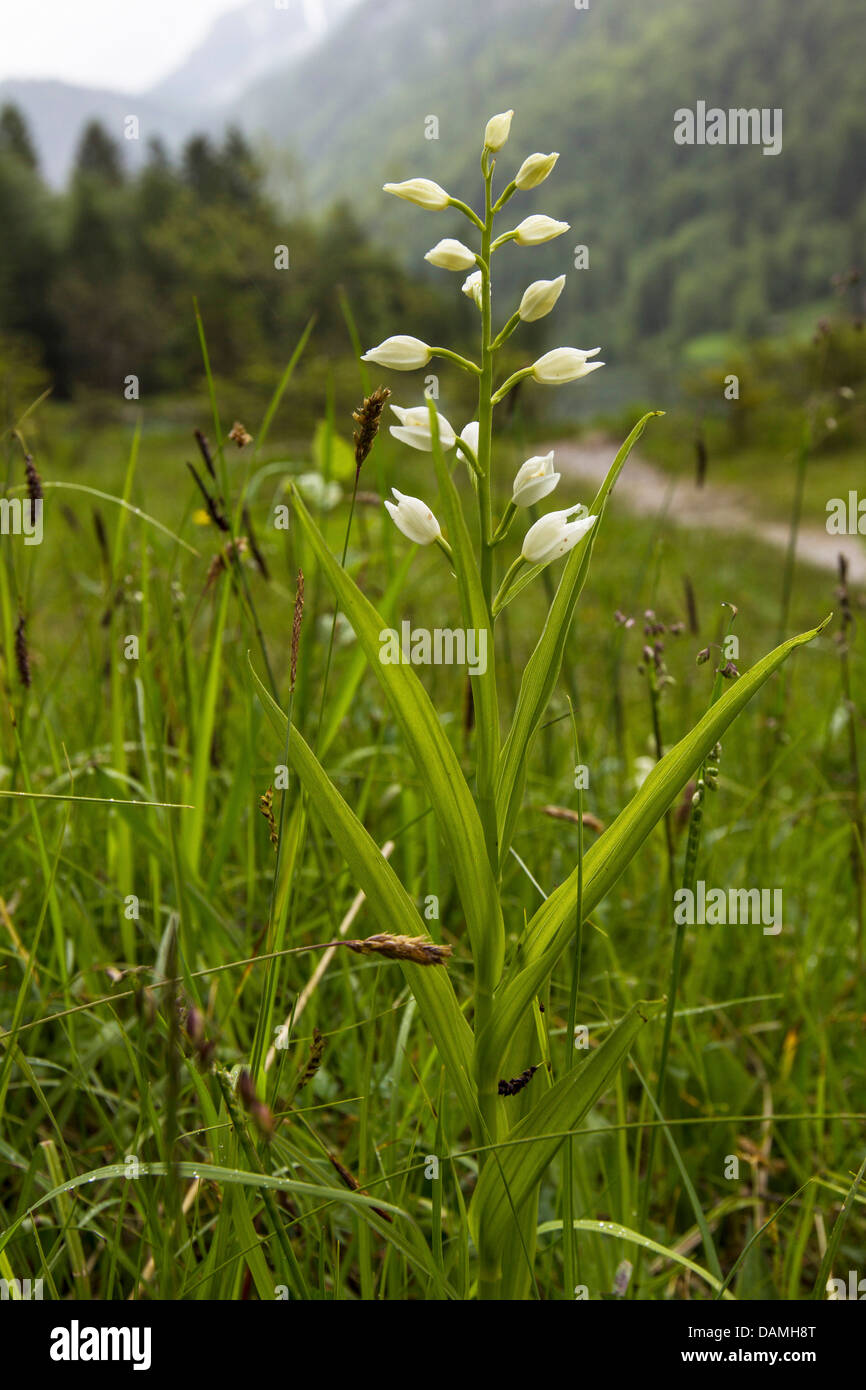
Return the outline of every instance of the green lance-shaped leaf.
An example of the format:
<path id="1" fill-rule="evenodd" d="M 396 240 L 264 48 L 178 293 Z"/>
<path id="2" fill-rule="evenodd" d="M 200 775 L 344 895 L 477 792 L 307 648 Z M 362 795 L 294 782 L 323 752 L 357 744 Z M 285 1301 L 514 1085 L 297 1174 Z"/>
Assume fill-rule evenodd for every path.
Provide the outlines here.
<path id="1" fill-rule="evenodd" d="M 500 978 L 504 956 L 504 927 L 502 911 L 486 849 L 482 825 L 469 788 L 454 751 L 443 730 L 433 704 L 410 665 L 386 665 L 380 661 L 381 635 L 387 628 L 379 613 L 334 558 L 295 489 L 291 490 L 296 515 L 306 537 L 358 639 L 392 709 L 426 791 L 449 854 L 468 927 L 478 985 L 485 992 L 491 991 Z"/>
<path id="2" fill-rule="evenodd" d="M 497 787 L 497 807 L 501 857 L 507 854 L 523 794 L 530 745 L 543 717 L 560 672 L 566 642 L 577 602 L 587 578 L 596 538 L 601 526 L 607 499 L 632 449 L 642 434 L 648 421 L 664 412 L 652 411 L 643 417 L 625 440 L 591 506 L 590 514 L 598 517 L 594 525 L 569 556 L 541 635 L 524 671 L 513 722 L 500 756 Z M 532 576 L 528 573 L 509 590 L 509 602 Z"/>
<path id="3" fill-rule="evenodd" d="M 610 890 L 653 829 L 718 740 L 755 693 L 796 648 L 813 640 L 831 620 L 829 616 L 821 625 L 778 646 L 741 677 L 684 738 L 660 760 L 633 799 L 586 853 L 583 863 L 582 907 L 586 918 Z M 489 1023 L 477 1041 L 476 1050 L 480 1066 L 500 1066 L 506 1058 L 509 1040 L 525 1008 L 548 976 L 573 933 L 577 908 L 578 868 L 548 897 L 524 929 L 509 972 L 497 993 Z"/>
<path id="4" fill-rule="evenodd" d="M 444 518 L 452 548 L 464 626 L 484 635 L 486 660 L 484 671 L 470 676 L 476 715 L 477 783 L 480 810 L 491 862 L 495 866 L 497 858 L 495 796 L 496 767 L 499 753 L 499 717 L 496 686 L 493 627 L 484 595 L 477 561 L 457 490 L 444 458 L 438 435 L 438 423 L 434 405 L 429 401 L 434 458 L 440 490 Z"/>
<path id="5" fill-rule="evenodd" d="M 412 936 L 427 935 L 423 920 L 394 870 L 330 779 L 299 732 L 293 727 L 288 743 L 288 757 L 298 778 L 339 847 L 359 886 L 363 889 L 382 930 Z M 461 1010 L 446 970 L 438 966 L 420 966 L 401 961 L 403 971 L 468 1119 L 474 1122 L 477 1107 L 471 1081 L 473 1033 Z M 250 665 L 253 682 L 269 720 L 276 731 L 285 739 L 287 718 Z"/>
<path id="6" fill-rule="evenodd" d="M 333 742 L 345 717 L 354 704 L 356 693 L 366 666 L 364 651 L 354 646 L 349 655 L 338 685 L 331 687 L 323 724 L 316 745 L 318 755 L 323 758 Z M 412 552 L 408 550 L 404 558 L 396 568 L 393 578 L 380 602 L 380 611 L 387 621 L 391 619 L 397 599 L 404 589 L 412 558 Z"/>
<path id="7" fill-rule="evenodd" d="M 569 1132 L 576 1127 L 610 1084 L 643 1024 L 662 1007 L 662 1001 L 636 1003 L 584 1062 L 567 1073 L 545 1092 L 530 1112 L 508 1133 L 506 1145 L 499 1151 L 498 1160 L 486 1162 L 473 1197 L 469 1212 L 470 1228 L 477 1244 L 482 1241 L 487 1252 L 500 1250 L 515 1214 L 532 1193 Z"/>

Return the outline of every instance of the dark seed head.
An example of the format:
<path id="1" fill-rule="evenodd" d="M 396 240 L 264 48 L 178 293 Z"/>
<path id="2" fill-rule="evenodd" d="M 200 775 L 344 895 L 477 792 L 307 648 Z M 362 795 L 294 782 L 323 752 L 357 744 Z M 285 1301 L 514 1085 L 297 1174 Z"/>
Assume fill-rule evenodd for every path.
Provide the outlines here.
<path id="1" fill-rule="evenodd" d="M 379 429 L 382 412 L 391 393 L 388 388 L 378 386 L 353 414 L 353 418 L 359 427 L 354 434 L 356 470 L 359 470 L 370 453 Z"/>
<path id="2" fill-rule="evenodd" d="M 519 1093 L 529 1082 L 538 1069 L 537 1064 L 527 1068 L 518 1076 L 510 1080 L 500 1080 L 498 1084 L 498 1095 L 503 1096 L 512 1096 Z"/>
<path id="3" fill-rule="evenodd" d="M 299 568 L 293 618 L 290 666 L 290 692 L 294 691 L 296 682 L 298 654 L 304 603 L 304 578 L 303 571 Z"/>
<path id="4" fill-rule="evenodd" d="M 24 615 L 20 612 L 15 632 L 15 652 L 16 664 L 20 683 L 26 688 L 31 688 L 32 678 L 26 632 L 26 621 Z"/>
<path id="5" fill-rule="evenodd" d="M 25 454 L 25 471 L 28 491 L 28 495 L 32 503 L 43 500 L 43 493 L 41 479 L 36 469 L 31 455 Z"/>

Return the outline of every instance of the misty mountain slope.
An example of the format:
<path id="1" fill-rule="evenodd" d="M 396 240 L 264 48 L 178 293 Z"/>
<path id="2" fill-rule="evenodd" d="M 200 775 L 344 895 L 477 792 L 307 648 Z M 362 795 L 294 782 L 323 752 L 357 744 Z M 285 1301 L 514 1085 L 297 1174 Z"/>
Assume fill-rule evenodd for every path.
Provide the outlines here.
<path id="1" fill-rule="evenodd" d="M 83 129 L 93 118 L 101 121 L 114 139 L 121 141 L 126 165 L 133 170 L 144 161 L 148 137 L 158 135 L 174 148 L 195 129 L 212 128 L 197 116 L 172 109 L 145 96 L 83 87 L 56 81 L 10 79 L 0 83 L 0 105 L 12 103 L 22 111 L 31 130 L 41 169 L 49 183 L 56 187 L 63 184 L 71 167 Z M 136 114 L 140 123 L 140 140 L 123 139 L 124 118 Z"/>
<path id="2" fill-rule="evenodd" d="M 452 166 L 467 147 L 466 126 L 484 111 L 502 108 L 510 91 L 518 92 L 551 49 L 551 29 L 562 20 L 562 6 L 542 0 L 530 7 L 520 0 L 502 0 L 472 7 L 463 0 L 438 0 L 435 6 L 409 4 L 406 0 L 369 0 L 346 18 L 314 56 L 290 74 L 276 73 L 249 88 L 235 110 L 248 130 L 266 131 L 274 142 L 290 144 L 307 163 L 310 194 L 319 202 L 360 186 L 366 169 L 392 168 L 423 156 L 429 166 Z M 440 119 L 440 140 L 425 139 L 424 118 L 432 114 Z"/>
<path id="3" fill-rule="evenodd" d="M 607 0 L 581 12 L 566 0 L 440 0 L 429 6 L 402 0 L 288 0 L 284 11 L 268 0 L 251 0 L 218 21 L 195 54 L 147 95 L 135 97 L 44 82 L 0 83 L 0 101 L 16 100 L 30 120 L 44 171 L 55 184 L 66 175 L 85 120 L 97 116 L 119 138 L 125 115 L 139 115 L 142 139 L 122 143 L 128 165 L 137 166 L 153 133 L 175 150 L 194 129 L 216 134 L 233 119 L 259 140 L 276 186 L 295 204 L 299 163 L 304 197 L 315 208 L 346 199 L 361 222 L 424 278 L 443 281 L 420 257 L 441 236 L 466 234 L 458 213 L 431 216 L 381 193 L 382 182 L 424 173 L 471 202 L 478 199 L 478 151 L 485 120 L 497 110 L 516 109 L 512 138 L 499 158 L 498 186 L 532 150 L 561 152 L 555 175 L 542 189 L 513 199 L 508 218 L 543 210 L 572 224 L 569 235 L 531 253 L 509 247 L 497 261 L 497 286 L 512 294 L 530 279 L 570 270 L 578 244 L 589 248 L 589 269 L 570 277 L 556 321 L 564 338 L 633 354 L 642 342 L 676 344 L 732 328 L 744 337 L 763 333 L 792 307 L 826 300 L 831 274 L 862 262 L 866 228 L 866 126 L 861 91 L 866 45 L 862 0 L 760 0 L 722 0 L 713 6 L 688 0 Z M 701 101 L 710 106 L 782 109 L 781 153 L 767 158 L 759 146 L 684 146 L 674 143 L 674 112 Z"/>
<path id="4" fill-rule="evenodd" d="M 517 112 L 510 142 L 499 157 L 505 178 L 532 149 L 561 151 L 556 174 L 545 187 L 512 202 L 514 221 L 538 209 L 570 221 L 573 233 L 539 252 L 511 252 L 507 279 L 532 277 L 569 268 L 576 242 L 590 246 L 590 270 L 579 277 L 581 339 L 610 340 L 612 318 L 648 337 L 668 333 L 678 339 L 734 324 L 751 333 L 790 305 L 825 295 L 830 274 L 861 257 L 866 225 L 862 175 L 866 162 L 866 130 L 860 89 L 866 37 L 861 0 L 828 0 L 818 9 L 804 0 L 729 0 L 711 7 L 688 0 L 613 0 L 585 11 L 547 0 L 503 0 L 477 7 L 455 0 L 420 7 L 403 0 L 369 0 L 290 76 L 273 75 L 250 89 L 236 112 L 248 129 L 293 146 L 307 166 L 307 188 L 314 203 L 349 198 L 361 217 L 414 260 L 442 235 L 460 235 L 462 220 L 451 212 L 432 217 L 380 194 L 381 182 L 424 173 L 459 196 L 477 199 L 478 146 L 487 116 L 512 106 Z M 782 152 L 773 158 L 752 146 L 678 146 L 673 139 L 675 111 L 703 100 L 710 106 L 783 108 Z M 425 116 L 439 117 L 439 140 L 425 139 Z"/>
<path id="5" fill-rule="evenodd" d="M 96 89 L 58 81 L 13 79 L 0 82 L 0 104 L 15 103 L 25 115 L 33 134 L 42 169 L 50 184 L 62 186 L 68 175 L 83 128 L 89 120 L 99 119 L 116 139 L 122 139 L 124 118 L 131 113 L 139 117 L 141 140 L 122 141 L 126 165 L 134 171 L 144 160 L 148 137 L 158 136 L 173 151 L 193 132 L 221 134 L 233 104 L 247 85 L 275 68 L 283 74 L 302 58 L 310 56 L 326 34 L 358 0 L 288 0 L 278 9 L 273 0 L 249 0 L 216 19 L 201 44 L 168 76 L 142 95 L 115 90 Z"/>
<path id="6" fill-rule="evenodd" d="M 357 0 L 285 0 L 278 8 L 273 0 L 248 0 L 247 4 L 217 17 L 204 40 L 174 72 L 150 89 L 148 96 L 153 100 L 177 107 L 218 108 L 237 100 L 248 85 L 273 70 L 293 64 L 314 49 L 326 33 Z"/>

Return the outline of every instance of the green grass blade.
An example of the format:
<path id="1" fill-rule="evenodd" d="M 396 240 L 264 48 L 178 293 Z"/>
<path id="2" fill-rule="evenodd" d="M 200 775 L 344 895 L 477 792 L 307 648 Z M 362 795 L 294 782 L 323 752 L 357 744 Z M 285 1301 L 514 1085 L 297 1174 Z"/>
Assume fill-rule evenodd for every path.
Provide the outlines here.
<path id="1" fill-rule="evenodd" d="M 192 871 L 197 872 L 204 833 L 206 815 L 214 787 L 211 765 L 212 742 L 217 712 L 222 673 L 223 641 L 228 612 L 230 582 L 225 575 L 220 590 L 210 640 L 210 654 L 198 718 L 195 728 L 191 791 L 191 800 L 195 808 L 183 825 L 185 848 Z"/>
<path id="2" fill-rule="evenodd" d="M 722 1286 L 716 1277 L 679 1252 L 618 1223 L 588 1219 L 575 1219 L 572 1224 L 574 1230 L 605 1236 L 631 1243 L 674 1262 L 699 1277 L 718 1293 Z M 562 1220 L 551 1220 L 541 1224 L 536 1231 L 539 1236 L 563 1230 Z M 723 1297 L 728 1300 L 734 1300 L 734 1295 L 725 1290 Z"/>
<path id="3" fill-rule="evenodd" d="M 865 1157 L 846 1195 L 833 1226 L 816 1280 L 811 1295 L 811 1300 L 820 1300 L 826 1297 L 828 1280 L 829 1280 L 841 1237 L 866 1171 L 866 1159 Z"/>
<path id="4" fill-rule="evenodd" d="M 535 1188 L 569 1132 L 576 1127 L 610 1084 L 644 1023 L 661 1008 L 661 1001 L 636 1003 L 600 1045 L 583 1063 L 563 1076 L 545 1092 L 525 1117 L 508 1134 L 509 1146 L 502 1152 L 499 1163 L 486 1163 L 470 1206 L 470 1221 L 474 1238 L 489 1248 L 501 1248 L 513 1219 L 512 1206 L 517 1213 Z M 538 1136 L 535 1143 L 510 1143 Z"/>
<path id="5" fill-rule="evenodd" d="M 355 648 L 350 655 L 336 688 L 332 688 L 328 699 L 325 716 L 317 745 L 318 754 L 323 758 L 336 736 L 342 723 L 355 701 L 358 688 L 366 666 L 366 657 L 362 649 Z M 400 563 L 380 603 L 380 611 L 386 620 L 391 620 L 397 597 L 404 590 L 413 554 L 408 552 Z"/>
<path id="6" fill-rule="evenodd" d="M 430 401 L 431 426 L 434 442 L 433 453 L 439 485 L 443 514 L 452 550 L 464 627 L 485 634 L 486 670 L 470 677 L 476 718 L 477 786 L 479 807 L 492 865 L 496 866 L 498 855 L 496 842 L 495 782 L 499 748 L 499 715 L 497 695 L 493 628 L 482 586 L 479 568 L 457 489 L 439 443 L 436 416 Z"/>
<path id="7" fill-rule="evenodd" d="M 362 888 L 382 930 L 413 935 L 428 935 L 423 919 L 393 869 L 332 782 L 299 732 L 293 729 L 287 752 L 294 771 L 341 850 L 358 885 Z M 474 1115 L 475 1103 L 471 1080 L 473 1033 L 460 1009 L 446 969 L 403 963 L 404 973 L 468 1118 Z M 286 718 L 253 670 L 252 677 L 265 711 L 277 732 L 285 736 Z"/>
<path id="8" fill-rule="evenodd" d="M 305 348 L 315 322 L 315 316 L 311 316 L 306 325 L 275 389 L 267 408 L 255 442 L 257 452 L 263 448 L 279 405 L 294 373 L 295 368 Z"/>
<path id="9" fill-rule="evenodd" d="M 742 676 L 685 737 L 668 752 L 650 774 L 639 791 L 609 827 L 588 850 L 583 861 L 582 907 L 586 918 L 609 891 L 699 765 L 747 703 L 796 648 L 813 640 L 830 621 L 829 616 L 821 625 L 780 645 Z M 476 1047 L 483 1064 L 497 1065 L 507 1054 L 509 1040 L 530 1001 L 549 974 L 573 933 L 578 889 L 578 868 L 541 905 L 523 932 L 509 975 L 497 994 L 490 1023 L 478 1039 Z"/>
<path id="10" fill-rule="evenodd" d="M 429 798 L 449 852 L 468 927 L 479 988 L 490 992 L 498 981 L 504 957 L 504 926 L 500 903 L 487 853 L 482 825 L 471 794 L 454 751 L 441 726 L 436 710 L 411 665 L 384 665 L 380 660 L 380 635 L 387 627 L 381 616 L 333 556 L 295 489 L 292 499 L 299 524 L 351 624 L 392 709 Z"/>
<path id="11" fill-rule="evenodd" d="M 500 857 L 507 853 L 523 794 L 527 758 L 532 740 L 540 724 L 559 675 L 575 608 L 588 574 L 596 538 L 600 529 L 608 497 L 632 449 L 643 433 L 648 421 L 663 412 L 653 411 L 643 417 L 625 440 L 591 506 L 590 513 L 599 519 L 569 556 L 540 638 L 525 668 L 512 724 L 501 754 L 497 780 L 497 810 L 500 832 Z M 512 598 L 522 586 L 519 581 L 509 593 Z"/>
<path id="12" fill-rule="evenodd" d="M 84 493 L 103 501 L 110 502 L 141 520 L 173 541 L 195 557 L 200 558 L 200 554 L 194 547 L 155 518 L 127 500 L 105 492 L 88 485 L 72 482 L 43 480 L 42 489 L 53 488 Z"/>
<path id="13" fill-rule="evenodd" d="M 675 1164 L 679 1172 L 683 1187 L 693 1211 L 697 1228 L 700 1233 L 707 1259 L 715 1276 L 721 1281 L 724 1277 L 719 1261 L 711 1231 L 693 1183 L 683 1159 L 672 1130 L 666 1123 L 659 1105 L 639 1067 L 633 1061 L 633 1067 L 668 1145 Z M 645 1167 L 643 1181 L 651 1182 L 651 1175 Z"/>

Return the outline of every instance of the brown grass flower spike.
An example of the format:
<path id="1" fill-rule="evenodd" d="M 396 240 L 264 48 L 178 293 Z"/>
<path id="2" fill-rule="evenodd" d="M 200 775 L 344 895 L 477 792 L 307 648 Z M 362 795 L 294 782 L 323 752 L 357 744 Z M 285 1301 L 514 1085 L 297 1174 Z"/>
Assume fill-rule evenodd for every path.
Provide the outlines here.
<path id="1" fill-rule="evenodd" d="M 276 848 L 278 844 L 278 835 L 273 807 L 273 790 L 269 787 L 265 793 L 259 798 L 259 802 L 261 811 L 267 821 L 269 829 L 269 836 L 271 844 Z"/>
<path id="2" fill-rule="evenodd" d="M 312 1040 L 306 1062 L 297 1084 L 298 1092 L 302 1089 L 313 1079 L 320 1069 L 325 1048 L 325 1040 L 318 1028 L 314 1027 Z"/>
<path id="3" fill-rule="evenodd" d="M 453 954 L 450 946 L 437 944 L 423 936 L 413 937 L 381 933 L 362 940 L 349 940 L 342 943 L 357 954 L 383 956 L 387 959 L 409 961 L 422 966 L 441 965 Z"/>
<path id="4" fill-rule="evenodd" d="M 253 438 L 248 432 L 241 422 L 235 421 L 232 428 L 229 433 L 228 438 L 236 444 L 239 449 L 244 447 L 252 442 Z"/>
<path id="5" fill-rule="evenodd" d="M 304 578 L 303 571 L 299 568 L 295 603 L 294 607 L 291 646 L 290 671 L 290 693 L 294 692 L 296 683 L 298 654 L 304 603 Z"/>
<path id="6" fill-rule="evenodd" d="M 15 657 L 18 674 L 21 685 L 29 689 L 32 683 L 32 677 L 26 631 L 26 621 L 23 612 L 19 614 L 15 632 Z"/>
<path id="7" fill-rule="evenodd" d="M 373 391 L 370 396 L 365 398 L 361 406 L 353 412 L 353 418 L 359 427 L 354 433 L 356 471 L 359 471 L 371 450 L 379 429 L 382 412 L 391 394 L 390 389 L 380 386 Z"/>
<path id="8" fill-rule="evenodd" d="M 29 499 L 33 504 L 43 501 L 43 492 L 41 479 L 30 453 L 25 453 L 25 472 Z"/>

